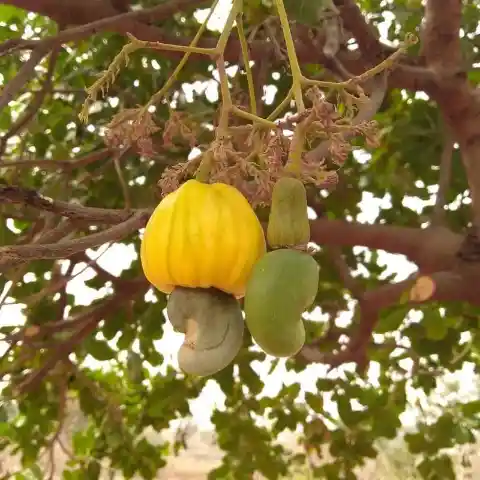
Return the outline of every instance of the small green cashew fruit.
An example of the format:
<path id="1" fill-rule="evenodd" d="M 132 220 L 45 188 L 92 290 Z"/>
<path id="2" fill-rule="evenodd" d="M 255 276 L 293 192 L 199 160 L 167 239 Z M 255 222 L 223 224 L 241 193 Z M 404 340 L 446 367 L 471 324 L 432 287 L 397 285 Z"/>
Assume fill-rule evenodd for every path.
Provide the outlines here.
<path id="1" fill-rule="evenodd" d="M 295 355 L 303 347 L 305 340 L 305 329 L 303 324 L 302 315 L 308 307 L 312 305 L 317 294 L 319 279 L 319 267 L 315 259 L 308 254 L 297 250 L 279 249 L 270 252 L 261 258 L 256 264 L 247 284 L 244 306 L 246 324 L 253 338 L 265 353 L 278 357 L 287 357 Z"/>
<path id="2" fill-rule="evenodd" d="M 211 375 L 221 370 L 231 363 L 238 353 L 243 343 L 244 320 L 239 302 L 231 295 L 213 288 L 206 289 L 194 288 L 176 287 L 169 297 L 167 305 L 167 311 L 168 317 L 175 330 L 185 334 L 185 340 L 178 353 L 178 360 L 180 368 L 187 374 L 202 376 Z"/>

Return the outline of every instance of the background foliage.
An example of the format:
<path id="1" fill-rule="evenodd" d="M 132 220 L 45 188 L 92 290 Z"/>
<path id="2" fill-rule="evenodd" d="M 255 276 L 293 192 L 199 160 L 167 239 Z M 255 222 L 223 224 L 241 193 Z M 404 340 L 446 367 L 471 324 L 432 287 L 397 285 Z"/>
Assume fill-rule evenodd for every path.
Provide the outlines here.
<path id="1" fill-rule="evenodd" d="M 331 232 L 322 245 L 322 235 L 317 234 L 321 275 L 314 319 L 306 320 L 309 342 L 319 356 L 300 355 L 285 364 L 295 381 L 284 384 L 276 395 L 262 395 L 265 376 L 258 375 L 265 358 L 246 335 L 244 348 L 231 366 L 212 378 L 225 395 L 225 408 L 213 410 L 212 419 L 224 456 L 222 465 L 211 473 L 209 478 L 252 478 L 255 471 L 273 480 L 289 474 L 296 465 L 304 465 L 313 454 L 327 448 L 331 456 L 325 463 L 311 462 L 312 478 L 354 479 L 356 467 L 377 454 L 378 440 L 398 437 L 402 413 L 412 407 L 412 388 L 431 395 L 443 374 L 479 366 L 478 306 L 460 298 L 416 306 L 416 315 L 411 315 L 412 304 L 382 303 L 377 319 L 344 368 L 328 355 L 362 325 L 359 314 L 337 316 L 357 303 L 355 291 L 368 291 L 398 278 L 403 263 L 381 251 L 407 254 L 413 249 L 394 246 L 410 231 L 365 229 L 353 230 L 362 223 L 422 229 L 432 220 L 442 159 L 451 153 L 451 175 L 444 199 L 446 207 L 443 221 L 456 235 L 469 225 L 471 199 L 458 145 L 453 150 L 441 103 L 393 76 L 385 99 L 376 117 L 383 134 L 380 147 L 366 153 L 360 140 L 343 168 L 338 187 L 313 205 L 323 216 L 316 225 Z M 22 455 L 22 472 L 8 472 L 6 478 L 48 478 L 50 470 L 38 467 L 58 440 L 69 399 L 77 400 L 87 422 L 73 437 L 64 479 L 97 479 L 107 461 L 125 477 L 153 478 L 164 465 L 168 453 L 184 444 L 154 446 L 141 434 L 148 426 L 160 432 L 174 421 L 190 416 L 190 401 L 198 397 L 209 379 L 184 378 L 159 345 L 166 325 L 163 312 L 167 299 L 146 284 L 138 258 L 139 236 L 136 229 L 95 244 L 123 244 L 136 253 L 133 261 L 117 275 L 100 266 L 92 249 L 43 258 L 18 250 L 25 260 L 14 263 L 11 249 L 1 251 L 2 327 L 4 354 L 0 361 L 4 387 L 0 415 L 0 448 Z M 62 13 L 48 15 L 24 1 L 0 3 L 0 81 L 3 86 L 0 113 L 0 172 L 2 184 L 29 189 L 60 202 L 58 211 L 41 210 L 21 189 L 22 202 L 0 195 L 0 241 L 2 245 L 57 244 L 103 231 L 102 222 L 88 221 L 88 215 L 65 214 L 65 203 L 107 209 L 148 209 L 160 201 L 156 184 L 165 168 L 187 158 L 192 146 L 180 141 L 164 145 L 161 134 L 172 108 L 210 124 L 218 106 L 218 84 L 211 80 L 213 65 L 203 57 L 194 57 L 178 77 L 170 108 L 163 103 L 153 113 L 160 130 L 153 138 L 155 154 L 147 159 L 132 148 L 121 156 L 104 145 L 105 126 L 119 110 L 145 104 L 170 75 L 180 57 L 146 50 L 134 53 L 106 96 L 97 101 L 86 126 L 78 118 L 86 90 L 127 42 L 121 29 L 97 32 L 69 43 L 47 45 L 51 52 L 5 102 L 5 97 L 29 63 L 29 48 L 8 50 L 13 38 L 44 39 L 76 23 L 73 16 L 61 24 Z M 480 426 L 480 400 L 463 397 L 447 406 L 441 403 L 434 416 L 423 419 L 404 437 L 410 452 L 417 455 L 417 473 L 424 479 L 456 478 L 449 449 L 474 441 Z M 425 7 L 419 0 L 384 1 L 364 0 L 356 2 L 371 25 L 381 27 L 385 45 L 394 45 L 409 33 L 419 35 Z M 475 1 L 464 1 L 461 23 L 461 46 L 469 80 L 476 86 L 480 80 L 478 57 L 480 10 Z M 180 6 L 175 14 L 146 23 L 159 29 L 166 38 L 180 40 L 194 35 L 199 25 L 192 7 Z M 291 85 L 282 60 L 268 57 L 270 70 L 264 76 L 264 112 L 268 113 Z M 245 0 L 245 13 L 249 33 L 261 27 L 272 11 L 268 1 Z M 85 307 L 67 285 L 87 267 L 92 272 L 85 285 L 98 292 L 98 299 Z M 310 2 L 284 2 L 299 27 L 318 27 Z M 305 453 L 290 453 L 276 441 L 284 429 L 299 430 Z M 299 54 L 305 71 L 326 78 L 330 65 L 308 58 L 300 45 Z M 247 86 L 243 71 L 232 68 L 232 83 L 239 99 Z M 298 381 L 309 370 L 317 385 L 305 394 Z M 20 304 L 24 318 L 19 326 L 12 319 L 12 304 Z M 149 8 L 158 1 L 126 2 L 130 8 Z M 409 53 L 414 64 L 422 46 L 417 45 Z M 333 365 L 332 369 L 311 365 L 314 361 Z M 231 52 L 229 62 L 237 66 L 240 59 Z M 353 50 L 345 47 L 341 53 L 347 58 Z M 352 230 L 339 229 L 347 219 Z M 360 349 L 368 361 L 357 359 Z M 345 271 L 354 271 L 354 281 Z"/>

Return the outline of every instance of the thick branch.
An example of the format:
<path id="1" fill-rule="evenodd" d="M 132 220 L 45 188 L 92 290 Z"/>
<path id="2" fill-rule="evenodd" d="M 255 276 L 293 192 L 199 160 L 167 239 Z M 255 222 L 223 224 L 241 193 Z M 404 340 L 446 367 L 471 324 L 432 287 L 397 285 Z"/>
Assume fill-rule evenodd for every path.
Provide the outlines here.
<path id="1" fill-rule="evenodd" d="M 25 84 L 31 79 L 35 72 L 35 68 L 47 54 L 51 48 L 43 46 L 35 49 L 32 52 L 29 59 L 24 63 L 17 74 L 3 89 L 0 96 L 0 110 L 6 107 L 10 101 L 12 101 Z"/>
<path id="2" fill-rule="evenodd" d="M 92 34 L 104 31 L 112 31 L 123 34 L 129 33 L 141 40 L 189 45 L 192 38 L 170 38 L 164 34 L 160 28 L 142 22 L 158 21 L 170 17 L 172 13 L 188 6 L 199 6 L 204 2 L 191 0 L 177 1 L 140 11 L 117 15 L 111 10 L 106 9 L 105 4 L 101 1 L 102 8 L 89 8 L 91 4 L 87 1 L 81 3 L 75 2 L 75 14 L 71 15 L 73 9 L 67 6 L 72 2 L 28 0 L 12 0 L 11 3 L 54 18 L 70 15 L 70 24 L 82 25 L 64 31 L 59 35 L 46 38 L 37 42 L 29 40 L 8 41 L 0 47 L 0 52 L 12 51 L 16 48 L 31 48 L 39 44 L 50 46 L 88 37 Z M 423 90 L 431 93 L 435 86 L 430 72 L 424 68 L 401 64 L 389 75 L 389 87 L 405 88 L 413 90 Z M 329 60 L 322 55 L 322 50 L 311 37 L 307 28 L 299 28 L 296 46 L 299 59 L 302 63 L 324 63 Z M 338 60 L 353 74 L 363 73 L 371 66 L 371 62 L 357 51 L 351 51 L 344 49 L 337 54 Z M 273 46 L 263 41 L 253 41 L 250 46 L 251 59 L 265 61 L 274 59 Z M 230 38 L 225 51 L 225 61 L 238 62 L 240 47 L 238 39 Z M 203 38 L 197 46 L 207 48 L 215 47 L 216 38 Z M 166 51 L 162 55 L 174 58 L 182 57 L 183 53 Z M 204 60 L 204 56 L 192 54 L 189 61 Z M 49 9 L 44 6 L 48 3 L 52 4 Z"/>
<path id="3" fill-rule="evenodd" d="M 320 245 L 341 246 L 364 246 L 374 249 L 380 249 L 392 253 L 402 254 L 425 270 L 430 271 L 449 267 L 462 240 L 461 236 L 444 229 L 435 229 L 421 230 L 413 228 L 363 224 L 320 218 L 311 222 L 311 232 L 312 240 Z M 140 228 L 145 224 L 151 212 L 147 210 L 134 210 L 130 211 L 88 207 L 61 201 L 57 201 L 44 197 L 35 191 L 13 186 L 0 186 L 0 201 L 18 203 L 60 215 L 75 220 L 87 221 L 91 223 L 117 225 L 123 222 L 130 222 Z M 26 259 L 45 258 L 62 258 L 70 246 L 46 246 L 43 255 L 38 248 L 32 253 L 30 245 L 24 245 Z M 106 231 L 71 242 L 97 242 L 95 235 L 99 235 L 102 240 L 98 245 L 117 238 L 109 238 Z M 19 256 L 15 252 L 18 247 L 4 247 L 0 252 L 5 255 L 9 248 L 13 248 L 12 255 Z M 78 245 L 69 255 L 82 250 Z M 91 244 L 84 248 L 92 248 Z"/>
<path id="4" fill-rule="evenodd" d="M 127 220 L 132 216 L 132 212 L 127 210 L 120 210 L 99 208 L 87 207 L 63 201 L 57 201 L 42 195 L 34 190 L 30 190 L 15 186 L 0 186 L 0 202 L 13 203 L 26 205 L 34 208 L 63 216 L 75 220 L 85 220 L 91 223 L 118 224 Z"/>
<path id="5" fill-rule="evenodd" d="M 134 30 L 141 22 L 145 23 L 144 27 L 148 29 L 148 24 L 167 19 L 179 11 L 200 6 L 207 0 L 174 0 L 146 9 L 121 14 L 107 1 L 99 1 L 85 0 L 81 2 L 69 0 L 11 0 L 6 2 L 16 6 L 51 18 L 60 23 L 72 25 L 82 25 L 79 27 L 71 28 L 59 34 L 34 43 L 30 41 L 23 42 L 19 40 L 17 44 L 21 47 L 27 47 L 41 42 L 42 46 L 51 46 L 83 39 L 100 32 L 118 28 L 129 30 L 133 33 L 132 26 Z M 11 43 L 10 48 L 16 48 Z"/>
<path id="6" fill-rule="evenodd" d="M 0 249 L 0 271 L 2 271 L 12 263 L 22 261 L 44 259 L 55 259 L 66 258 L 87 249 L 96 247 L 108 242 L 120 241 L 131 233 L 145 225 L 149 215 L 148 212 L 137 212 L 127 220 L 120 224 L 98 233 L 57 244 L 25 245 L 2 247 Z"/>
<path id="7" fill-rule="evenodd" d="M 345 28 L 353 34 L 364 57 L 373 64 L 379 63 L 386 55 L 384 46 L 380 43 L 378 31 L 370 24 L 368 24 L 359 7 L 354 0 L 334 0 L 334 4 L 339 10 Z"/>
<path id="8" fill-rule="evenodd" d="M 419 298 L 407 295 L 415 283 L 415 278 L 411 278 L 402 282 L 384 285 L 365 293 L 359 303 L 360 317 L 358 325 L 352 326 L 352 335 L 349 341 L 343 348 L 336 352 L 320 352 L 317 347 L 323 343 L 322 337 L 311 344 L 305 345 L 299 354 L 307 362 L 328 364 L 333 368 L 345 363 L 354 362 L 362 369 L 368 365 L 367 350 L 371 342 L 371 337 L 379 318 L 381 310 L 396 304 L 405 298 L 408 303 L 412 308 L 416 305 L 426 303 Z M 431 295 L 425 300 L 429 302 L 436 301 L 442 302 L 459 301 L 466 301 L 476 305 L 480 305 L 480 300 L 475 285 L 467 281 L 456 273 L 449 271 L 442 271 L 429 276 L 435 286 Z"/>
<path id="9" fill-rule="evenodd" d="M 412 262 L 429 271 L 440 268 L 452 266 L 455 260 L 455 254 L 462 240 L 461 236 L 445 229 L 433 230 L 422 230 L 413 228 L 379 225 L 372 225 L 346 222 L 341 220 L 331 220 L 320 218 L 311 222 L 311 235 L 312 241 L 320 245 L 331 245 L 339 247 L 350 246 L 365 246 L 372 249 L 378 249 L 393 253 L 405 255 Z"/>
<path id="10" fill-rule="evenodd" d="M 460 31 L 462 16 L 462 0 L 427 0 L 425 7 L 425 13 L 422 40 L 422 52 L 426 59 L 428 65 L 440 78 L 453 76 L 457 73 L 462 61 L 460 37 Z"/>

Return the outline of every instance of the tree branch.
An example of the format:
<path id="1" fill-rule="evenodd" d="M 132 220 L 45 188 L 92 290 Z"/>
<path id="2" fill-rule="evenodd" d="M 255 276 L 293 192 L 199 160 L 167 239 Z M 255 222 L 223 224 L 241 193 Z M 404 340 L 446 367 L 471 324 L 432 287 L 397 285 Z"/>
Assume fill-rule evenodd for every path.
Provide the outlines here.
<path id="1" fill-rule="evenodd" d="M 439 230 L 421 230 L 413 228 L 353 223 L 339 220 L 329 220 L 321 217 L 311 222 L 311 240 L 321 245 L 338 246 L 362 246 L 405 255 L 413 262 L 429 270 L 449 267 L 462 240 L 461 236 L 445 229 Z M 76 221 L 86 221 L 92 224 L 104 224 L 117 225 L 123 222 L 130 222 L 134 225 L 128 233 L 143 226 L 151 214 L 151 210 L 123 210 L 86 207 L 72 203 L 52 200 L 33 190 L 29 190 L 14 186 L 0 186 L 0 201 L 21 204 L 60 215 Z M 63 258 L 64 252 L 69 251 L 70 246 L 41 246 L 47 248 L 40 255 L 40 246 L 33 252 L 30 245 L 22 246 L 26 255 L 25 259 L 48 258 Z M 122 237 L 109 237 L 108 231 L 71 241 L 74 246 L 78 242 L 95 242 L 83 248 L 90 248 Z M 20 252 L 15 253 L 19 247 L 2 247 L 0 254 L 7 255 L 9 248 L 13 248 L 12 254 L 16 258 L 22 259 Z M 67 255 L 71 255 L 82 250 L 80 243 Z M 97 241 L 95 235 L 101 236 Z"/>
<path id="2" fill-rule="evenodd" d="M 188 6 L 200 6 L 203 2 L 190 0 L 176 1 L 141 11 L 115 15 L 112 9 L 107 11 L 104 4 L 101 10 L 96 7 L 92 8 L 88 1 L 75 4 L 76 14 L 72 15 L 71 10 L 64 1 L 53 2 L 49 9 L 43 6 L 46 2 L 27 0 L 12 0 L 13 4 L 29 9 L 56 19 L 66 15 L 72 16 L 70 23 L 83 25 L 66 30 L 58 35 L 34 42 L 30 40 L 19 40 L 15 43 L 9 40 L 7 45 L 0 45 L 0 52 L 10 52 L 16 49 L 33 47 L 39 44 L 52 45 L 78 40 L 103 31 L 114 31 L 121 34 L 129 33 L 141 40 L 174 43 L 180 45 L 189 45 L 192 38 L 170 38 L 164 34 L 160 28 L 141 22 L 157 21 L 169 18 L 172 13 Z M 406 88 L 412 90 L 422 90 L 431 93 L 435 88 L 432 75 L 427 69 L 413 65 L 400 64 L 389 76 L 389 87 Z M 302 63 L 317 63 L 324 64 L 329 61 L 322 53 L 322 48 L 311 38 L 308 28 L 299 28 L 296 46 L 299 59 Z M 339 61 L 351 72 L 356 75 L 364 72 L 372 65 L 359 52 L 342 49 L 337 56 Z M 261 40 L 251 42 L 250 51 L 252 60 L 274 60 L 273 50 L 274 46 Z M 240 44 L 237 38 L 230 38 L 225 53 L 225 61 L 237 62 L 239 57 Z M 198 47 L 209 48 L 216 46 L 217 38 L 203 38 L 199 43 Z M 161 54 L 173 58 L 179 58 L 183 53 L 166 51 Z M 192 54 L 190 60 L 204 60 L 204 56 Z"/>
<path id="3" fill-rule="evenodd" d="M 9 102 L 13 100 L 17 94 L 22 88 L 31 78 L 35 73 L 35 68 L 49 52 L 50 47 L 42 46 L 32 50 L 30 57 L 22 66 L 15 77 L 2 89 L 0 97 L 0 110 L 3 110 L 7 106 Z"/>
<path id="4" fill-rule="evenodd" d="M 129 234 L 145 225 L 149 215 L 147 211 L 142 212 L 140 211 L 135 213 L 122 223 L 101 232 L 84 237 L 56 244 L 26 245 L 0 247 L 0 272 L 5 270 L 11 263 L 42 259 L 54 259 L 67 258 L 86 249 L 96 247 L 108 242 L 119 241 L 123 239 Z"/>
<path id="5" fill-rule="evenodd" d="M 54 200 L 44 196 L 34 190 L 25 189 L 15 186 L 0 186 L 0 202 L 21 204 L 69 218 L 73 220 L 84 220 L 94 224 L 98 223 L 109 224 L 117 224 L 128 220 L 132 215 L 132 211 L 87 207 L 67 202 Z"/>
<path id="6" fill-rule="evenodd" d="M 34 117 L 38 111 L 48 93 L 51 92 L 53 76 L 59 52 L 59 48 L 54 48 L 51 53 L 45 79 L 41 88 L 38 92 L 36 92 L 31 103 L 26 108 L 24 112 L 12 125 L 4 136 L 0 139 L 0 156 L 2 156 L 6 148 L 8 140 L 23 130 Z"/>
<path id="7" fill-rule="evenodd" d="M 425 7 L 425 12 L 422 36 L 422 52 L 426 59 L 427 64 L 436 74 L 439 78 L 456 76 L 461 65 L 462 59 L 460 37 L 460 31 L 462 16 L 462 0 L 427 0 Z"/>
<path id="8" fill-rule="evenodd" d="M 98 33 L 108 31 L 118 31 L 124 33 L 129 32 L 136 36 L 142 27 L 148 32 L 153 31 L 150 24 L 171 18 L 171 16 L 179 11 L 191 8 L 199 7 L 203 4 L 207 3 L 206 0 L 174 0 L 150 8 L 118 14 L 116 10 L 107 2 L 96 2 L 96 8 L 87 8 L 95 6 L 87 1 L 75 6 L 77 10 L 81 8 L 82 14 L 73 16 L 68 23 L 80 26 L 67 29 L 60 33 L 40 40 L 17 40 L 17 45 L 10 39 L 7 48 L 0 45 L 0 51 L 11 53 L 18 49 L 32 48 L 38 46 L 49 48 L 53 46 L 81 40 Z M 9 3 L 52 18 L 57 21 L 65 20 L 66 15 L 71 16 L 71 12 L 67 12 L 69 2 L 59 0 L 52 8 L 52 2 L 33 0 L 13 0 Z M 160 30 L 153 26 L 157 33 L 157 38 Z"/>
<path id="9" fill-rule="evenodd" d="M 94 309 L 86 312 L 81 316 L 76 317 L 80 326 L 68 339 L 56 346 L 42 366 L 28 374 L 20 383 L 15 386 L 15 390 L 16 394 L 24 394 L 29 391 L 35 390 L 48 374 L 53 367 L 61 360 L 65 358 L 94 331 L 101 320 L 113 313 L 123 306 L 123 301 L 133 297 L 137 295 L 145 289 L 145 282 L 141 281 L 134 285 L 130 285 L 128 289 L 120 290 L 110 298 Z M 122 301 L 118 301 L 120 296 Z"/>
<path id="10" fill-rule="evenodd" d="M 30 159 L 2 160 L 0 162 L 0 168 L 27 168 L 40 167 L 45 169 L 49 169 L 70 171 L 75 169 L 84 167 L 92 163 L 106 159 L 111 155 L 111 150 L 106 148 L 97 150 L 77 158 L 69 160 L 35 159 Z"/>
<path id="11" fill-rule="evenodd" d="M 451 179 L 452 157 L 454 149 L 454 143 L 448 130 L 445 134 L 444 144 L 440 160 L 440 171 L 437 194 L 432 216 L 431 223 L 432 226 L 443 225 L 445 217 L 445 208 L 446 196 L 450 183 Z"/>
<path id="12" fill-rule="evenodd" d="M 378 31 L 370 24 L 366 20 L 359 7 L 354 0 L 333 0 L 334 5 L 338 8 L 345 28 L 353 34 L 364 57 L 373 65 L 384 59 L 390 52 L 386 52 L 386 48 L 380 43 Z"/>
<path id="13" fill-rule="evenodd" d="M 348 343 L 337 352 L 322 352 L 317 348 L 324 343 L 323 338 L 319 339 L 311 344 L 306 344 L 298 354 L 308 362 L 328 364 L 333 368 L 345 363 L 356 362 L 361 370 L 368 365 L 367 349 L 371 341 L 371 336 L 378 321 L 381 310 L 396 304 L 407 294 L 406 302 L 413 307 L 428 302 L 439 301 L 437 302 L 466 301 L 474 305 L 480 305 L 480 299 L 475 285 L 467 281 L 455 272 L 447 271 L 441 271 L 428 277 L 431 281 L 434 287 L 430 295 L 418 295 L 415 289 L 418 279 L 414 276 L 404 281 L 393 284 L 386 284 L 365 293 L 359 302 L 360 318 L 358 325 L 352 327 L 352 335 Z"/>
<path id="14" fill-rule="evenodd" d="M 428 266 L 429 271 L 434 265 L 449 266 L 453 264 L 456 251 L 462 240 L 461 236 L 447 230 L 436 232 L 414 228 L 392 226 L 352 223 L 340 220 L 332 220 L 320 218 L 311 222 L 311 235 L 312 241 L 320 245 L 343 247 L 348 246 L 363 246 L 373 249 L 378 249 L 393 253 L 405 255 L 411 261 L 421 266 Z"/>

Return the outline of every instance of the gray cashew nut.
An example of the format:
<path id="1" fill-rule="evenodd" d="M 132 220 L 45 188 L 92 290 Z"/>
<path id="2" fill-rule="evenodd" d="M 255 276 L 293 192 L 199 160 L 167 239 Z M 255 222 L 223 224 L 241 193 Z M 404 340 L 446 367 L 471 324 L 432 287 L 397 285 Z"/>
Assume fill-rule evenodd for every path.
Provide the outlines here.
<path id="1" fill-rule="evenodd" d="M 167 305 L 167 311 L 168 317 L 175 330 L 185 334 L 185 339 L 178 353 L 179 366 L 185 373 L 200 376 L 206 376 L 211 375 L 221 370 L 231 363 L 238 353 L 243 343 L 244 322 L 241 308 L 237 300 L 232 296 L 214 288 L 204 289 L 196 289 L 181 287 L 176 287 L 169 297 Z"/>

